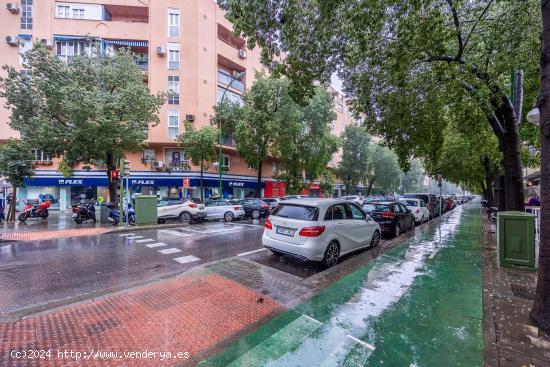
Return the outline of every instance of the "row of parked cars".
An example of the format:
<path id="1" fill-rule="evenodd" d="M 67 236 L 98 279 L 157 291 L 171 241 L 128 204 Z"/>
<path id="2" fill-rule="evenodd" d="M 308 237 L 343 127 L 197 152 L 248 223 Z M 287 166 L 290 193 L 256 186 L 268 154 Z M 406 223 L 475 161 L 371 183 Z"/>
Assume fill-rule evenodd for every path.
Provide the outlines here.
<path id="1" fill-rule="evenodd" d="M 335 265 L 341 256 L 360 249 L 374 247 L 379 244 L 382 233 L 386 233 L 393 237 L 414 229 L 416 224 L 421 224 L 439 215 L 439 198 L 432 194 L 410 193 L 398 198 L 379 198 L 368 200 L 358 197 L 349 196 L 337 199 L 303 198 L 291 198 L 280 202 L 265 221 L 262 245 L 277 255 L 288 254 L 308 261 L 319 261 L 327 267 Z M 455 203 L 454 199 L 450 197 L 443 199 L 450 202 Z M 468 200 L 457 201 L 457 205 Z"/>

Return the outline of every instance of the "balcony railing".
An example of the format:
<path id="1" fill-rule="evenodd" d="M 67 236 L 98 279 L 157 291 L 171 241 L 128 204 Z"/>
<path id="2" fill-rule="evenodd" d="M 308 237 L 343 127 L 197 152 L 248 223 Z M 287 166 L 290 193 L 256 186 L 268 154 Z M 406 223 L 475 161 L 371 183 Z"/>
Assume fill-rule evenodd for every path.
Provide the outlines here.
<path id="1" fill-rule="evenodd" d="M 222 145 L 234 147 L 236 146 L 235 138 L 234 140 L 233 136 L 223 136 L 222 139 Z"/>
<path id="2" fill-rule="evenodd" d="M 183 162 L 176 163 L 172 162 L 169 162 L 166 167 L 168 169 L 166 170 L 175 171 L 187 171 L 190 169 L 188 160 Z"/>

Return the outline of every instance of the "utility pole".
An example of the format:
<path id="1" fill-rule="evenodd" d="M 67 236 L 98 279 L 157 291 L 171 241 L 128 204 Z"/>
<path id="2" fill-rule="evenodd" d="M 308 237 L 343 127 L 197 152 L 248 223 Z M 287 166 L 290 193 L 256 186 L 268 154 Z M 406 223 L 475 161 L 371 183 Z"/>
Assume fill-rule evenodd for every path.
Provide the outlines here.
<path id="1" fill-rule="evenodd" d="M 441 216 L 442 212 L 442 208 L 443 204 L 442 199 L 442 175 L 438 175 L 438 179 L 439 195 L 439 199 L 440 203 L 439 208 L 439 216 Z"/>

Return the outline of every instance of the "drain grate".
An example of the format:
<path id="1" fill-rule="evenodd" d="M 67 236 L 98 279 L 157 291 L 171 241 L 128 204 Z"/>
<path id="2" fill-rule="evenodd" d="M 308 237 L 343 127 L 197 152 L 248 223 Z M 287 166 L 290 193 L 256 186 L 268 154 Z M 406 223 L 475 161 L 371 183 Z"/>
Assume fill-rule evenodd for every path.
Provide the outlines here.
<path id="1" fill-rule="evenodd" d="M 534 300 L 535 298 L 535 289 L 515 284 L 511 284 L 511 288 L 514 295 L 514 296 L 525 299 L 530 300 Z"/>

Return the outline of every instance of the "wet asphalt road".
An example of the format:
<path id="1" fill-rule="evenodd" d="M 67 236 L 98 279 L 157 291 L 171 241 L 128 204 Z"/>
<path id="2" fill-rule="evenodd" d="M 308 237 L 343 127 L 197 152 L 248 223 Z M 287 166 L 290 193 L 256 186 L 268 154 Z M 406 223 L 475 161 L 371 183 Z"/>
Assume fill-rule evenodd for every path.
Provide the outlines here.
<path id="1" fill-rule="evenodd" d="M 183 272 L 202 263 L 218 260 L 261 249 L 262 223 L 232 223 L 212 222 L 203 224 L 166 229 L 145 230 L 135 231 L 135 236 L 125 233 L 116 233 L 85 237 L 61 238 L 56 240 L 5 243 L 0 245 L 0 316 L 37 308 L 43 305 L 89 297 L 90 293 L 100 294 L 103 292 L 125 288 L 144 282 Z"/>

